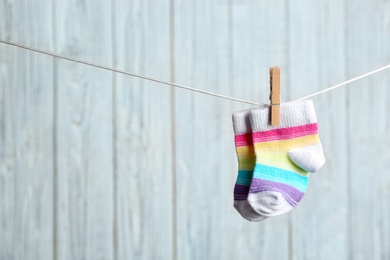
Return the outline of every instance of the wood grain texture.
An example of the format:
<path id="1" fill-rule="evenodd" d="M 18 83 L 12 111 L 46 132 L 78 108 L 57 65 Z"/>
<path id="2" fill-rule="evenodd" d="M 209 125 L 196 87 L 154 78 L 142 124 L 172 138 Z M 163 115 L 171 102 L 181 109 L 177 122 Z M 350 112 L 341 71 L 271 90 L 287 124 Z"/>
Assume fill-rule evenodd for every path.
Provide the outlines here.
<path id="1" fill-rule="evenodd" d="M 385 241 L 389 241 L 389 227 L 387 221 L 384 217 L 388 216 L 389 209 L 388 205 L 389 197 L 389 174 L 384 170 L 389 161 L 386 148 L 390 144 L 388 137 L 389 127 L 388 123 L 389 95 L 388 87 L 389 71 L 382 74 L 378 74 L 351 85 L 348 90 L 348 120 L 349 132 L 354 134 L 349 135 L 349 171 L 350 187 L 349 192 L 350 202 L 348 206 L 350 230 L 350 255 L 352 259 L 385 259 L 389 257 L 388 243 L 384 246 Z M 388 46 L 389 40 L 389 5 L 383 5 L 384 1 L 358 1 L 350 6 L 347 12 L 347 24 L 349 32 L 346 40 L 347 44 L 348 76 L 352 77 L 370 69 L 379 67 L 389 62 L 389 50 Z"/>
<path id="2" fill-rule="evenodd" d="M 231 135 L 230 131 L 230 117 L 221 117 L 221 111 L 228 111 L 229 102 L 180 90 L 175 90 L 176 144 L 177 199 L 178 259 L 225 259 L 235 252 L 231 246 L 232 237 L 228 235 L 230 219 L 233 214 L 231 195 L 232 184 L 229 180 L 228 161 L 225 165 L 224 159 L 229 152 L 225 145 L 229 145 Z M 191 85 L 222 93 L 229 93 L 228 49 L 229 45 L 228 39 L 229 11 L 226 6 L 220 6 L 204 1 L 186 3 L 175 1 L 174 23 L 175 27 L 175 81 L 180 84 Z"/>
<path id="3" fill-rule="evenodd" d="M 60 60 L 57 64 L 56 71 L 56 138 L 58 167 L 57 172 L 57 203 L 57 259 L 112 259 L 114 254 L 113 241 L 113 193 L 113 149 L 112 74 L 108 72 L 70 62 Z M 111 6 L 109 2 L 68 1 L 57 2 L 55 7 L 56 51 L 62 54 L 112 66 L 111 28 L 110 24 L 111 16 Z"/>
<path id="4" fill-rule="evenodd" d="M 53 134 L 53 114 L 52 59 L 8 46 L 0 45 L 0 224 L 0 259 L 51 259 L 53 255 Z M 27 1 L 8 1 L 0 3 L 0 38 L 6 39 L 34 46 L 38 46 L 50 50 L 52 38 L 51 19 L 51 1 L 38 1 L 34 3 Z"/>
<path id="5" fill-rule="evenodd" d="M 237 173 L 237 161 L 234 148 L 231 113 L 252 107 L 154 83 L 36 54 L 0 44 L 0 259 L 303 259 L 390 259 L 390 190 L 389 115 L 390 107 L 389 72 L 385 71 L 350 85 L 314 98 L 323 146 L 327 162 L 320 172 L 311 175 L 307 195 L 291 213 L 259 223 L 248 223 L 233 208 L 233 188 Z M 281 102 L 296 99 L 389 63 L 390 59 L 390 2 L 385 0 L 338 2 L 301 0 L 293 3 L 286 0 L 264 1 L 243 0 L 193 1 L 168 0 L 158 1 L 126 0 L 97 1 L 1 0 L 0 8 L 0 38 L 160 79 L 257 102 L 269 103 L 269 66 L 281 67 Z"/>
<path id="6" fill-rule="evenodd" d="M 233 207 L 233 187 L 237 172 L 237 160 L 235 156 L 230 114 L 236 109 L 244 109 L 246 106 L 176 90 L 176 117 L 178 196 L 178 259 L 240 259 L 253 258 L 270 259 L 274 258 L 285 259 L 288 253 L 287 218 L 283 217 L 258 224 L 249 223 L 242 219 Z M 269 88 L 269 65 L 272 57 L 277 64 L 285 65 L 284 45 L 274 46 L 268 51 L 267 47 L 287 36 L 282 31 L 277 31 L 267 43 L 259 35 L 266 35 L 269 31 L 267 25 L 274 16 L 284 16 L 284 2 L 273 4 L 271 13 L 264 6 L 227 4 L 222 3 L 218 5 L 200 1 L 189 5 L 177 1 L 175 5 L 175 65 L 176 82 L 188 85 L 197 86 L 220 93 L 251 99 L 264 93 L 257 101 L 268 102 Z M 278 29 L 283 30 L 283 25 L 277 24 Z M 267 53 L 266 58 L 262 54 Z"/>
<path id="7" fill-rule="evenodd" d="M 291 214 L 291 227 L 292 259 L 348 259 L 349 222 L 346 208 L 349 202 L 348 197 L 348 189 L 351 181 L 348 177 L 348 121 L 346 88 L 313 98 L 315 104 L 319 126 L 319 133 L 327 162 L 319 172 L 311 174 L 308 190 L 304 198 Z M 290 82 L 289 95 L 296 98 L 310 94 L 347 79 L 346 68 L 345 39 L 345 21 L 344 2 L 332 3 L 325 1 L 312 2 L 306 1 L 301 3 L 308 8 L 301 8 L 301 5 L 289 4 L 289 18 L 295 22 L 289 24 Z M 313 10 L 307 13 L 307 9 Z"/>
<path id="8" fill-rule="evenodd" d="M 115 152 L 116 156 L 115 201 L 115 231 L 116 255 L 117 259 L 172 259 L 172 228 L 173 220 L 172 216 L 171 143 L 171 100 L 169 87 L 142 80 L 116 74 L 115 81 L 114 105 L 115 113 Z M 161 1 L 152 5 L 147 1 L 116 1 L 113 17 L 115 32 L 114 41 L 115 57 L 115 66 L 136 73 L 168 81 L 170 77 L 170 52 L 169 1 Z"/>
<path id="9" fill-rule="evenodd" d="M 376 236 L 377 237 L 375 249 L 377 250 L 378 259 L 390 259 L 390 222 L 387 220 L 390 219 L 390 174 L 388 174 L 390 166 L 390 153 L 387 151 L 390 146 L 390 135 L 389 137 L 390 121 L 388 111 L 390 111 L 390 91 L 388 86 L 390 86 L 390 71 L 373 76 L 368 85 L 373 94 L 374 99 L 373 104 L 369 105 L 372 109 L 370 115 L 373 126 L 369 131 L 372 142 L 370 149 L 374 150 L 371 158 L 373 167 L 370 172 L 378 173 L 374 192 L 377 203 L 375 210 L 376 219 L 370 223 L 375 223 L 379 226 Z M 377 8 L 377 13 L 379 17 L 375 17 L 372 13 L 373 25 L 376 28 L 373 33 L 377 34 L 374 47 L 369 52 L 369 56 L 371 57 L 373 66 L 378 66 L 389 63 L 390 59 L 390 52 L 388 47 L 390 40 L 390 6 L 390 2 L 375 1 L 375 8 Z"/>

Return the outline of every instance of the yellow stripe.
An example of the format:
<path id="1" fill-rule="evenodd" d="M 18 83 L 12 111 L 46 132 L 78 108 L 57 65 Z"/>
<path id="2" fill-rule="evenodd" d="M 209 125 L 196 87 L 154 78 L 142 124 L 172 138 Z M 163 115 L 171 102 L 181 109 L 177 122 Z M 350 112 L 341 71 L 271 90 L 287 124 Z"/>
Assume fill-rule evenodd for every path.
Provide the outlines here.
<path id="1" fill-rule="evenodd" d="M 286 153 L 290 150 L 296 148 L 313 145 L 319 143 L 318 133 L 313 135 L 311 135 L 285 140 L 281 140 L 265 142 L 259 142 L 254 144 L 254 147 L 258 154 L 263 152 L 263 150 L 267 150 L 269 152 L 279 152 Z"/>
<path id="2" fill-rule="evenodd" d="M 253 145 L 249 145 L 251 146 L 244 146 L 236 147 L 236 150 L 238 157 L 254 157 L 255 155 L 255 153 Z"/>
<path id="3" fill-rule="evenodd" d="M 238 157 L 239 169 L 242 170 L 246 170 L 253 171 L 256 161 L 254 148 L 253 145 L 249 145 L 251 146 L 244 146 L 236 147 L 237 157 Z"/>
<path id="4" fill-rule="evenodd" d="M 276 167 L 289 171 L 294 172 L 298 174 L 306 177 L 309 176 L 309 173 L 305 171 L 290 160 L 287 154 L 288 153 L 271 152 L 261 151 L 256 158 L 256 163 L 259 164 Z"/>

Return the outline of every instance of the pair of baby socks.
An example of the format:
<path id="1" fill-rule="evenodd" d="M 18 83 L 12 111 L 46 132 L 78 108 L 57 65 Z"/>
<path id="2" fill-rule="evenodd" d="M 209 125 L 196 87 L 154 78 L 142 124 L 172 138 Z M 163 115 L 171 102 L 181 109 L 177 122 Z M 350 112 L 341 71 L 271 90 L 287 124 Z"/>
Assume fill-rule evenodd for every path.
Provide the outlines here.
<path id="1" fill-rule="evenodd" d="M 303 197 L 307 189 L 309 173 L 318 171 L 325 162 L 321 144 L 318 135 L 318 126 L 313 103 L 308 100 L 280 105 L 280 125 L 275 127 L 270 125 L 270 108 L 267 104 L 259 108 L 233 113 L 233 123 L 235 138 L 235 143 L 238 160 L 239 171 L 234 189 L 234 208 L 246 219 L 252 221 L 260 221 L 269 217 L 281 215 L 293 209 Z"/>

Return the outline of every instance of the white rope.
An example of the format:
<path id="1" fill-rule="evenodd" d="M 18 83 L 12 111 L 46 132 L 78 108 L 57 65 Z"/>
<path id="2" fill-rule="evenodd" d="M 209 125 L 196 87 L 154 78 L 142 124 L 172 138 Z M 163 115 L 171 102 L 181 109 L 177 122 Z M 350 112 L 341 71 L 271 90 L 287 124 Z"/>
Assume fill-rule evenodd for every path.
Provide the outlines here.
<path id="1" fill-rule="evenodd" d="M 371 75 L 390 68 L 390 64 L 389 64 L 372 71 L 371 71 L 359 76 L 355 77 L 351 79 L 338 84 L 325 89 L 320 91 L 303 97 L 296 100 L 294 101 L 297 101 L 305 99 L 322 94 L 335 89 L 353 82 L 369 76 Z M 292 102 L 294 102 L 293 100 Z"/>
<path id="2" fill-rule="evenodd" d="M 46 51 L 23 45 L 13 42 L 11 42 L 0 39 L 0 42 L 9 45 L 24 49 L 35 52 L 54 57 L 86 65 L 94 67 L 101 69 L 110 71 L 130 76 L 139 78 L 150 81 L 183 89 L 204 94 L 221 98 L 235 101 L 249 104 L 254 105 L 262 105 L 261 103 L 245 100 L 224 95 L 207 91 L 186 86 L 173 83 L 152 78 L 137 74 L 114 68 L 112 68 L 87 61 L 82 60 L 61 55 Z"/>
<path id="3" fill-rule="evenodd" d="M 27 46 L 23 45 L 14 42 L 6 41 L 0 38 L 0 43 L 6 44 L 12 46 L 20 48 L 34 52 L 39 53 L 53 57 L 62 59 L 106 70 L 130 76 L 135 77 L 154 82 L 199 93 L 217 97 L 225 99 L 253 105 L 262 105 L 264 104 L 251 101 L 241 99 L 224 95 L 195 88 L 173 83 L 152 78 L 133 73 L 118 69 L 105 66 L 82 60 L 61 55 Z M 322 94 L 353 82 L 390 68 L 390 64 L 389 64 L 374 70 L 366 73 L 343 82 L 320 91 L 303 97 L 296 100 L 289 102 L 293 102 L 305 99 Z"/>

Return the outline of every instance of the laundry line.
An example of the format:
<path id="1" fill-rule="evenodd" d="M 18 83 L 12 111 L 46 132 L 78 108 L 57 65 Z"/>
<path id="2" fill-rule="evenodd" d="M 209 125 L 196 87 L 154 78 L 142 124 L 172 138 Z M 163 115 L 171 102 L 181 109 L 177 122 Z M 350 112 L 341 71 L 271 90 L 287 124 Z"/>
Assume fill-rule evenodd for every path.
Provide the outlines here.
<path id="1" fill-rule="evenodd" d="M 30 51 L 46 55 L 56 58 L 58 58 L 89 66 L 117 73 L 139 78 L 142 79 L 177 88 L 179 88 L 191 91 L 220 98 L 234 101 L 259 106 L 264 104 L 252 101 L 237 98 L 224 95 L 187 86 L 157 79 L 134 73 L 98 64 L 83 60 L 70 57 L 39 49 L 17 43 L 0 39 L 0 43 L 12 46 Z M 316 96 L 346 85 L 361 79 L 377 73 L 390 68 L 390 64 L 381 67 L 350 79 L 335 85 L 314 93 L 292 101 L 286 102 L 288 103 L 297 101 L 305 99 Z"/>

